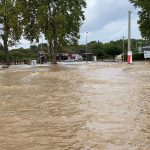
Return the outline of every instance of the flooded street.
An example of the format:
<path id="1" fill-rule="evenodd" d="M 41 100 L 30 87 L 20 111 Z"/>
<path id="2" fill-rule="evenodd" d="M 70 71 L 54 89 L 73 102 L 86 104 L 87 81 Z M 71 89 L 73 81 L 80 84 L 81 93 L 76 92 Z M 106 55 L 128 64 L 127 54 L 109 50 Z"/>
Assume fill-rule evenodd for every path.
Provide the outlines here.
<path id="1" fill-rule="evenodd" d="M 64 65 L 60 64 L 55 66 L 43 67 L 38 67 L 35 73 L 33 73 L 31 68 L 22 69 L 18 69 L 11 68 L 7 70 L 0 70 L 0 150 L 149 150 L 150 148 L 150 62 L 137 62 L 132 65 L 129 65 L 125 63 L 120 64 L 114 63 L 95 63 Z"/>

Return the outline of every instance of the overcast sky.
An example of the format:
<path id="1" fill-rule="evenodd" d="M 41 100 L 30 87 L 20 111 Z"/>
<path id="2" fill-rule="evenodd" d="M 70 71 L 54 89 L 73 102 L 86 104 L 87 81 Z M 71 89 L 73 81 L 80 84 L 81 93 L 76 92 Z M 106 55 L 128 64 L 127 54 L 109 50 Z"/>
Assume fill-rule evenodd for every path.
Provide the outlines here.
<path id="1" fill-rule="evenodd" d="M 97 41 L 103 42 L 107 42 L 112 40 L 116 40 L 120 39 L 124 37 L 127 38 L 128 32 L 128 10 L 130 10 L 134 12 L 136 12 L 136 11 L 132 5 L 127 1 L 129 0 L 87 0 L 87 7 L 85 10 L 85 15 L 86 19 L 83 24 L 80 31 L 81 37 L 79 41 L 80 44 L 85 44 L 86 40 L 86 32 L 88 32 L 87 36 L 88 42 L 96 40 Z M 137 23 L 138 17 L 138 15 L 134 14 L 132 14 L 132 32 L 131 34 L 132 38 L 136 38 L 137 39 L 141 38 Z M 26 48 L 30 46 L 30 42 L 24 41 L 26 40 L 21 40 L 19 45 L 16 47 L 22 47 Z M 39 41 L 42 42 L 42 39 Z"/>
<path id="2" fill-rule="evenodd" d="M 81 36 L 80 43 L 85 43 L 86 35 L 85 33 L 88 32 L 87 37 L 88 37 L 88 41 L 92 41 L 94 40 L 102 42 L 107 42 L 111 40 L 115 40 L 123 38 L 123 35 L 126 39 L 128 35 L 128 10 L 130 10 L 134 12 L 136 12 L 135 8 L 128 2 L 130 0 L 87 0 L 87 7 L 85 11 L 86 20 L 85 20 L 83 25 L 81 28 Z M 132 38 L 141 38 L 140 33 L 138 27 L 137 21 L 138 19 L 138 15 L 134 14 L 132 14 Z"/>

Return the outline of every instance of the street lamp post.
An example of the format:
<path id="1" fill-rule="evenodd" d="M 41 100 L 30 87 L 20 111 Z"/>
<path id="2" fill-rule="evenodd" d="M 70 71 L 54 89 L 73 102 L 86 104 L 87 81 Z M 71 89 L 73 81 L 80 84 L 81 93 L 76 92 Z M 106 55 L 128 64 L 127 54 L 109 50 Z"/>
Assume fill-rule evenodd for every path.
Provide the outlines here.
<path id="1" fill-rule="evenodd" d="M 87 62 L 87 36 L 88 32 L 86 32 L 86 64 Z"/>

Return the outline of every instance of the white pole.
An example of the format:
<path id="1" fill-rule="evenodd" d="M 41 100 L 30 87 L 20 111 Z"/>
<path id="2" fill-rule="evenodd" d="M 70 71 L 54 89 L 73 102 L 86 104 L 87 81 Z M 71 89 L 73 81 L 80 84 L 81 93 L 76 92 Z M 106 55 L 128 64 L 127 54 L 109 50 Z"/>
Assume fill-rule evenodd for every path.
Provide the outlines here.
<path id="1" fill-rule="evenodd" d="M 86 64 L 87 62 L 87 36 L 88 32 L 86 32 Z"/>
<path id="2" fill-rule="evenodd" d="M 129 11 L 128 14 L 128 51 L 131 51 L 131 11 Z"/>
<path id="3" fill-rule="evenodd" d="M 131 64 L 132 62 L 132 57 L 131 44 L 131 11 L 129 11 L 128 14 L 128 64 Z"/>

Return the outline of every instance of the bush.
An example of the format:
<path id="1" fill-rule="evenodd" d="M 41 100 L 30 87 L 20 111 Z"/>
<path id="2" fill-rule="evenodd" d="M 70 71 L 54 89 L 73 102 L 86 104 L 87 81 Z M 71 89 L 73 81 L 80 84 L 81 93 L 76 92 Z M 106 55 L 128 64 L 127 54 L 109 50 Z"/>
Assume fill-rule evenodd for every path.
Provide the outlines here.
<path id="1" fill-rule="evenodd" d="M 2 51 L 0 51 L 0 61 L 4 61 L 5 59 L 5 53 Z"/>
<path id="2" fill-rule="evenodd" d="M 104 48 L 105 48 L 105 51 L 107 55 L 112 56 L 113 60 L 115 60 L 115 56 L 120 55 L 122 53 L 122 49 L 118 46 L 111 44 L 106 44 Z"/>
<path id="3" fill-rule="evenodd" d="M 133 60 L 144 60 L 144 53 L 140 53 L 138 54 L 133 54 Z"/>

